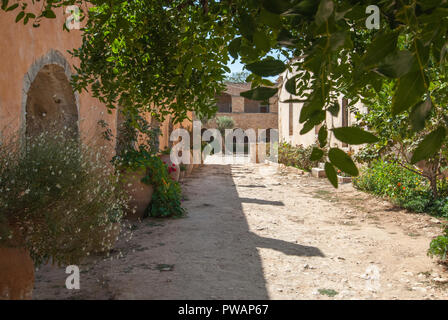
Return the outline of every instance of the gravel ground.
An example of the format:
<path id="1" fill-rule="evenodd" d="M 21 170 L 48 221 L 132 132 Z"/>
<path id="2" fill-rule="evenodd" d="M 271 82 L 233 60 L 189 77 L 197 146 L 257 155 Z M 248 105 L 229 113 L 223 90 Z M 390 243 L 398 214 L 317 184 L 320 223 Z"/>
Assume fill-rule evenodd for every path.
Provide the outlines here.
<path id="1" fill-rule="evenodd" d="M 299 175 L 274 165 L 260 164 L 237 164 L 233 165 L 206 165 L 197 170 L 182 183 L 188 215 L 180 219 L 146 219 L 123 228 L 122 237 L 108 257 L 96 256 L 89 258 L 81 267 L 81 290 L 69 290 L 65 289 L 65 268 L 45 266 L 36 273 L 34 299 L 448 299 L 448 274 L 445 267 L 425 254 L 432 238 L 441 232 L 441 224 L 437 219 L 424 215 L 412 214 L 394 207 L 388 202 L 355 190 L 348 183 L 335 190 L 326 180 Z"/>

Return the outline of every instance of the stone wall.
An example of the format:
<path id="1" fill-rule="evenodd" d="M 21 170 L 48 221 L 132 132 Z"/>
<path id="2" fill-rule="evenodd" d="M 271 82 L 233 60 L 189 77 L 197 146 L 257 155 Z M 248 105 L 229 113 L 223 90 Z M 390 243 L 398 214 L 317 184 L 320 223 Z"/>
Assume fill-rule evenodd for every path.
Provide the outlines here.
<path id="1" fill-rule="evenodd" d="M 217 113 L 215 117 L 226 116 L 230 116 L 235 122 L 235 128 L 247 129 L 251 128 L 256 129 L 278 129 L 278 115 L 273 113 L 234 113 L 230 114 L 226 113 Z M 209 126 L 215 128 L 216 126 L 215 122 L 212 120 Z"/>

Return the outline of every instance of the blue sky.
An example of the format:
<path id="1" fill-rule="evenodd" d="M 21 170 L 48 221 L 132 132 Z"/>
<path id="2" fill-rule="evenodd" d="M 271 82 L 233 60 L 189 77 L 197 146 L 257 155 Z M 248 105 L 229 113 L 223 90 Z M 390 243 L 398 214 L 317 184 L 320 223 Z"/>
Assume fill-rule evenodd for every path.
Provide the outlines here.
<path id="1" fill-rule="evenodd" d="M 244 71 L 248 72 L 248 70 L 242 68 L 245 66 L 241 63 L 239 58 L 232 64 L 233 60 L 234 62 L 234 57 L 230 57 L 229 63 L 227 65 L 231 70 L 231 72 L 226 74 L 229 75 L 233 73 Z M 270 52 L 270 55 L 276 58 L 281 60 L 286 61 L 285 57 L 280 55 L 279 51 L 275 50 Z M 277 77 L 279 76 L 276 76 L 272 77 L 265 78 L 271 81 L 276 81 Z"/>
<path id="2" fill-rule="evenodd" d="M 243 66 L 245 65 L 241 64 L 241 63 L 239 59 L 234 62 L 236 63 L 232 64 L 232 63 L 234 59 L 232 57 L 230 61 L 227 65 L 231 70 L 231 73 L 229 74 L 243 71 Z M 247 71 L 246 69 L 245 71 Z"/>

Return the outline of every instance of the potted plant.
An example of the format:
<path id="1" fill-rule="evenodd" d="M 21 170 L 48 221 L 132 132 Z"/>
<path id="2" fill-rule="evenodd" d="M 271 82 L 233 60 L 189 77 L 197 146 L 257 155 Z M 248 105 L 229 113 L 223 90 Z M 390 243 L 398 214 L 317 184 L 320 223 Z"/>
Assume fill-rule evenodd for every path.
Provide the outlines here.
<path id="1" fill-rule="evenodd" d="M 153 188 L 148 178 L 147 166 L 150 159 L 156 155 L 158 148 L 158 140 L 161 130 L 157 127 L 151 127 L 146 120 L 142 116 L 130 117 L 125 115 L 125 120 L 121 123 L 117 140 L 117 155 L 112 159 L 116 169 L 120 176 L 120 180 L 122 187 L 129 196 L 129 200 L 128 207 L 125 214 L 126 218 L 134 220 L 143 218 L 152 198 Z"/>
<path id="2" fill-rule="evenodd" d="M 34 267 L 49 262 L 61 265 L 77 264 L 92 252 L 92 248 L 101 246 L 113 224 L 108 214 L 112 209 L 124 207 L 126 200 L 118 188 L 118 178 L 114 175 L 114 171 L 106 157 L 106 151 L 103 146 L 94 150 L 80 144 L 78 139 L 64 132 L 47 132 L 26 139 L 23 148 L 19 148 L 19 142 L 12 139 L 0 146 L 0 299 L 30 299 L 34 280 Z M 121 219 L 117 216 L 116 223 Z"/>
<path id="3" fill-rule="evenodd" d="M 181 204 L 182 195 L 180 186 L 178 182 L 172 178 L 169 171 L 169 167 L 158 157 L 151 157 L 147 163 L 148 173 L 147 177 L 152 185 L 154 186 L 154 191 L 151 203 L 148 207 L 147 210 L 148 215 L 154 217 L 179 217 L 185 214 L 185 210 Z"/>

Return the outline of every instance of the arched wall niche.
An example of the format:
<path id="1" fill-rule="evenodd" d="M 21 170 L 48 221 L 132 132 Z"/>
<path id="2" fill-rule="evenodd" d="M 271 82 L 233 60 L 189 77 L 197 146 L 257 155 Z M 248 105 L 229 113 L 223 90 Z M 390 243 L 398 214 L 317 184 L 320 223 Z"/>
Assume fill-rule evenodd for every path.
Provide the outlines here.
<path id="1" fill-rule="evenodd" d="M 35 135 L 48 130 L 62 130 L 67 128 L 79 138 L 79 98 L 77 92 L 74 91 L 70 83 L 72 72 L 69 64 L 60 52 L 51 49 L 47 54 L 34 62 L 24 77 L 23 83 L 22 102 L 21 136 L 23 138 Z"/>

